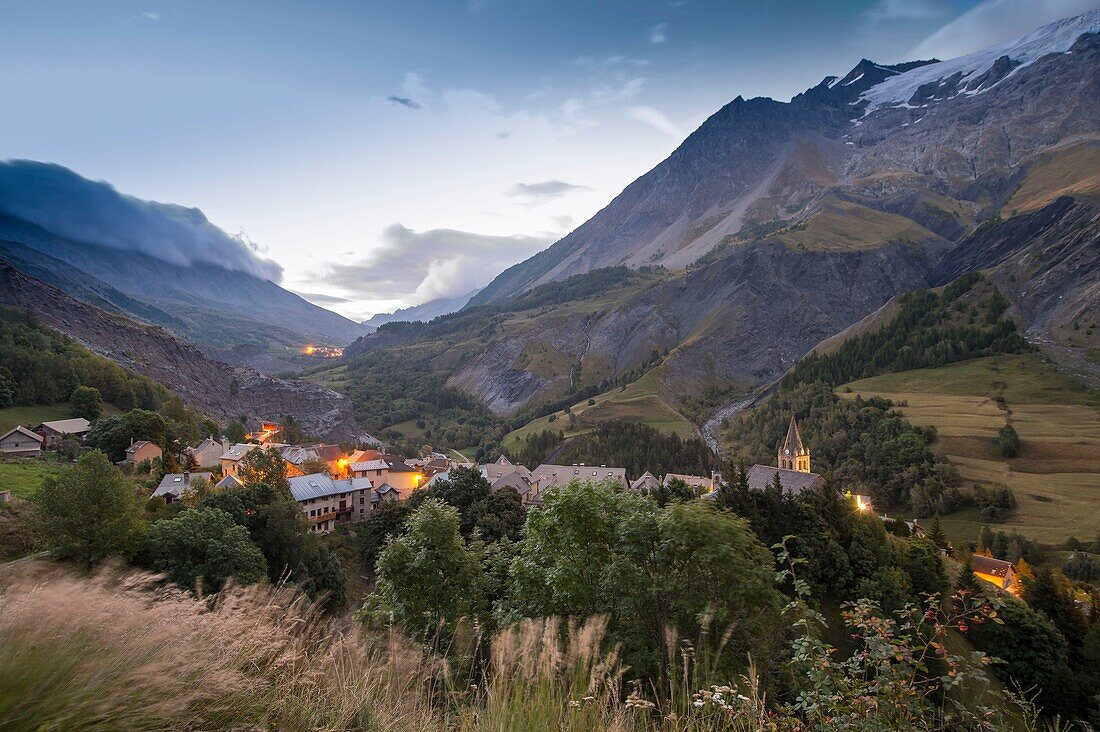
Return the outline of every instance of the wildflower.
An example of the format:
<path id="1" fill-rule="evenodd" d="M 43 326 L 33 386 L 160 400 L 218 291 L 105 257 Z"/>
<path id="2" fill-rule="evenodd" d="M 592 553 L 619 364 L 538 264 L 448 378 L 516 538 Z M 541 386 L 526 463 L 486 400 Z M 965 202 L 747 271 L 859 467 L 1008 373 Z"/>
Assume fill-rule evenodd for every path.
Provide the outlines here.
<path id="1" fill-rule="evenodd" d="M 696 708 L 700 708 L 704 706 L 704 701 L 701 699 L 697 699 L 693 702 L 693 706 Z"/>
<path id="2" fill-rule="evenodd" d="M 571 708 L 579 708 L 580 706 L 580 702 L 574 700 L 570 700 L 567 705 Z"/>

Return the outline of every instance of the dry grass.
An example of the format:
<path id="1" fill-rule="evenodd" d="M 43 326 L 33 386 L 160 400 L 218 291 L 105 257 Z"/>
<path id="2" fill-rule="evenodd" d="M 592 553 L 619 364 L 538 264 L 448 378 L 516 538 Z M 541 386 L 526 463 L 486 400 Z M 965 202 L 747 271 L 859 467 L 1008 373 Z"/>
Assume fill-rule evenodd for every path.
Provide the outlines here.
<path id="1" fill-rule="evenodd" d="M 37 561 L 6 571 L 0 613 L 0 729 L 129 730 L 198 729 L 346 729 L 393 730 L 426 729 L 432 725 L 432 714 L 420 684 L 434 675 L 424 669 L 424 655 L 392 637 L 368 642 L 355 628 L 324 621 L 313 606 L 287 591 L 258 588 L 230 589 L 207 601 L 159 585 L 156 578 L 144 573 L 105 570 L 85 579 Z"/>

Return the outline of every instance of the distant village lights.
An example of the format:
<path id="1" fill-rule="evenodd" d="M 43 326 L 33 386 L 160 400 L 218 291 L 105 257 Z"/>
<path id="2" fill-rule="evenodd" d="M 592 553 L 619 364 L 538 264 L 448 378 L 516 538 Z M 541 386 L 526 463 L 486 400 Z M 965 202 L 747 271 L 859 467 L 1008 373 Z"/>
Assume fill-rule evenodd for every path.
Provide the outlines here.
<path id="1" fill-rule="evenodd" d="M 308 356 L 320 356 L 326 358 L 340 358 L 343 354 L 343 348 L 320 346 L 316 346 L 308 343 L 302 350 L 302 354 Z"/>

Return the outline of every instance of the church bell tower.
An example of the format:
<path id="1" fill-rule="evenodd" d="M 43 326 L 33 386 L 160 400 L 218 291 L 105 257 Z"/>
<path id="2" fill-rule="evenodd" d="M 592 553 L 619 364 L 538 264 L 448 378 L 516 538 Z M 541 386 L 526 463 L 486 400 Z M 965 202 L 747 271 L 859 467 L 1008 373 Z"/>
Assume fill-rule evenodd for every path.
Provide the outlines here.
<path id="1" fill-rule="evenodd" d="M 786 438 L 777 450 L 777 465 L 780 469 L 784 469 L 807 473 L 811 472 L 810 465 L 810 453 L 802 440 L 796 420 L 793 413 Z"/>

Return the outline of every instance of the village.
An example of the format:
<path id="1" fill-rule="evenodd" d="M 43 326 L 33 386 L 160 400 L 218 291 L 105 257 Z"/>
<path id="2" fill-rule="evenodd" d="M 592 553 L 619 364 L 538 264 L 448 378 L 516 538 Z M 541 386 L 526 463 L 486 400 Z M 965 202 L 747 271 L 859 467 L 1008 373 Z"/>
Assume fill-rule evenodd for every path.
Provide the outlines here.
<path id="1" fill-rule="evenodd" d="M 660 477 L 648 471 L 629 477 L 625 468 L 605 465 L 571 465 L 541 464 L 532 470 L 503 456 L 482 465 L 434 450 L 411 460 L 388 454 L 383 447 L 347 450 L 339 444 L 289 444 L 281 441 L 285 429 L 276 421 L 263 421 L 238 444 L 209 437 L 183 449 L 185 469 L 180 472 L 165 472 L 149 496 L 168 505 L 182 501 L 190 494 L 243 486 L 237 472 L 243 459 L 255 450 L 275 453 L 283 462 L 291 495 L 307 519 L 312 533 L 326 534 L 343 525 L 365 521 L 382 502 L 407 500 L 416 492 L 448 479 L 453 469 L 477 470 L 493 491 L 514 490 L 525 510 L 538 509 L 547 490 L 575 481 L 613 484 L 620 489 L 651 494 L 674 487 L 679 493 L 714 502 L 723 483 L 722 473 L 716 469 L 708 476 L 668 473 Z M 754 464 L 746 470 L 745 477 L 749 490 L 762 491 L 777 487 L 786 495 L 823 490 L 826 479 L 811 470 L 810 453 L 793 414 L 785 440 L 777 447 L 775 465 Z M 86 418 L 73 418 L 39 423 L 33 427 L 16 426 L 0 437 L 0 456 L 7 458 L 37 458 L 57 448 L 66 439 L 82 440 L 92 426 Z M 979 551 L 971 559 L 974 576 L 1004 591 L 1015 593 L 1019 590 L 1016 565 Z M 125 469 L 148 472 L 161 463 L 164 448 L 150 440 L 133 439 L 119 465 Z M 876 512 L 867 494 L 847 492 L 843 495 L 858 512 L 872 513 L 885 523 L 898 520 Z M 917 520 L 904 520 L 907 532 L 925 537 L 928 532 Z M 0 502 L 11 501 L 11 492 L 0 485 Z"/>

